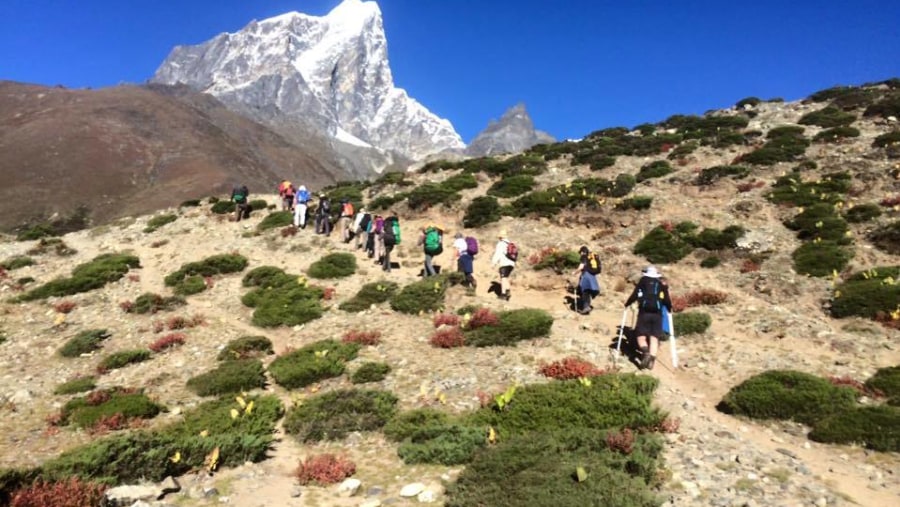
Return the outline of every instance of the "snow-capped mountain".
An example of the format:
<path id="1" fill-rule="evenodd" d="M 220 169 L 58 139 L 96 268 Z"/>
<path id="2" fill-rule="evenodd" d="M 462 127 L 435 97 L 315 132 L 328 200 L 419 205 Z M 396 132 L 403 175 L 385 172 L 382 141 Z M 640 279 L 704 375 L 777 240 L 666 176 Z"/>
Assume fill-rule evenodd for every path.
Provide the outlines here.
<path id="1" fill-rule="evenodd" d="M 391 151 L 413 161 L 441 151 L 465 149 L 465 145 L 448 120 L 438 117 L 394 85 L 387 54 L 387 45 L 380 9 L 374 1 L 345 0 L 325 16 L 319 17 L 293 12 L 261 21 L 254 21 L 236 33 L 223 33 L 199 45 L 175 47 L 150 81 L 168 84 L 182 83 L 215 96 L 227 105 L 266 123 L 282 126 L 292 124 L 327 133 L 332 139 L 356 149 L 375 148 L 383 153 Z"/>
<path id="2" fill-rule="evenodd" d="M 527 149 L 537 144 L 555 142 L 555 138 L 549 134 L 535 129 L 534 125 L 523 104 L 518 104 L 505 112 L 499 121 L 491 121 L 486 129 L 477 135 L 472 141 L 466 150 L 466 154 L 472 156 L 486 156 L 507 153 L 516 153 Z"/>

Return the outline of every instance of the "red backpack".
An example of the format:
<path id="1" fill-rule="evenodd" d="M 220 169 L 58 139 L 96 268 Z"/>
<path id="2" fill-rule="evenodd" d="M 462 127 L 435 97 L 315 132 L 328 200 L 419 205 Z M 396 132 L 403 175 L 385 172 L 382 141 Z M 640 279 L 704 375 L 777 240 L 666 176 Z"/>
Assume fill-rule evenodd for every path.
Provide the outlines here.
<path id="1" fill-rule="evenodd" d="M 519 254 L 517 245 L 511 241 L 507 241 L 506 257 L 510 260 L 516 262 Z"/>

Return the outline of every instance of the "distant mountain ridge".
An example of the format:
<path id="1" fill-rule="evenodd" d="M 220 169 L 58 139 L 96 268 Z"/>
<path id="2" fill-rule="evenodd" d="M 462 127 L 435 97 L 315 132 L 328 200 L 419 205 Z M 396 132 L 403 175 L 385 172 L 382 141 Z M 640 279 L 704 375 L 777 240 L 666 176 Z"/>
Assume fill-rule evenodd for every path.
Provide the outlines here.
<path id="1" fill-rule="evenodd" d="M 361 149 L 370 148 L 382 155 L 417 160 L 434 153 L 464 149 L 465 145 L 448 120 L 438 117 L 394 84 L 387 55 L 387 46 L 380 9 L 374 1 L 345 0 L 325 16 L 319 17 L 293 12 L 249 24 L 238 32 L 221 34 L 202 44 L 175 47 L 151 79 L 154 83 L 184 84 L 196 90 L 213 95 L 227 105 L 264 123 L 281 128 L 286 126 L 328 133 L 336 145 Z"/>
<path id="2" fill-rule="evenodd" d="M 491 121 L 486 129 L 477 135 L 465 150 L 466 155 L 475 157 L 497 155 L 505 153 L 515 153 L 523 151 L 535 145 L 545 143 L 552 143 L 557 140 L 550 134 L 535 129 L 533 122 L 526 110 L 525 105 L 521 103 L 509 108 L 498 121 Z"/>

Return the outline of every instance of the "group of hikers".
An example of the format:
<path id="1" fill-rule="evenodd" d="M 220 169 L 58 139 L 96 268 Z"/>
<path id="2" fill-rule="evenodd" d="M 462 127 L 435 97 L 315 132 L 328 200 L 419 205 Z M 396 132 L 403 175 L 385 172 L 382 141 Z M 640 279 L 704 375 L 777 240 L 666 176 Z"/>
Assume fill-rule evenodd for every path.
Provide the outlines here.
<path id="1" fill-rule="evenodd" d="M 386 272 L 391 272 L 391 253 L 401 240 L 401 231 L 398 217 L 389 212 L 385 216 L 370 212 L 363 207 L 356 212 L 350 199 L 341 199 L 338 212 L 333 215 L 331 203 L 327 195 L 320 192 L 314 214 L 315 234 L 330 235 L 335 215 L 342 242 L 349 243 L 354 240 L 356 249 L 365 249 L 366 255 Z M 667 329 L 666 312 L 671 312 L 672 306 L 666 281 L 652 264 L 643 269 L 640 279 L 625 302 L 626 309 L 636 302 L 638 313 L 635 324 L 639 368 L 653 369 L 660 339 Z M 578 267 L 570 274 L 579 278 L 570 288 L 575 294 L 573 307 L 579 314 L 586 315 L 592 312 L 592 300 L 600 295 L 600 285 L 597 279 L 602 270 L 601 258 L 586 246 L 581 246 L 578 252 L 580 258 Z M 499 299 L 509 301 L 511 297 L 510 275 L 515 268 L 519 255 L 518 246 L 508 238 L 507 230 L 500 230 L 491 259 L 491 266 L 498 268 L 499 287 L 492 287 Z M 292 211 L 294 228 L 305 229 L 311 193 L 304 185 L 296 187 L 287 180 L 283 180 L 278 187 L 282 211 Z M 478 287 L 474 274 L 474 261 L 479 252 L 478 240 L 457 231 L 452 244 L 453 255 L 457 269 L 465 278 L 464 285 L 474 290 Z M 443 252 L 443 228 L 436 224 L 430 224 L 420 228 L 416 246 L 423 247 L 424 265 L 422 276 L 427 277 L 438 275 L 433 259 Z M 236 221 L 247 217 L 249 193 L 245 185 L 234 187 L 231 198 L 236 204 Z"/>

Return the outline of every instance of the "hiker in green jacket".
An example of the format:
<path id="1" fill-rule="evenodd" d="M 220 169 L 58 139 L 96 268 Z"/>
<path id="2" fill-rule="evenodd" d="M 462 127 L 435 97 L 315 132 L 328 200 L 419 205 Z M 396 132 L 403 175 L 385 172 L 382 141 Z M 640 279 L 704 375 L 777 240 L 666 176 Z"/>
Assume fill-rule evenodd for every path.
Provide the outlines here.
<path id="1" fill-rule="evenodd" d="M 424 264 L 424 277 L 435 276 L 437 273 L 433 265 L 433 257 L 442 253 L 443 248 L 442 245 L 443 240 L 442 236 L 443 232 L 438 226 L 431 224 L 422 228 L 416 245 L 424 246 L 424 253 L 425 257 Z"/>

